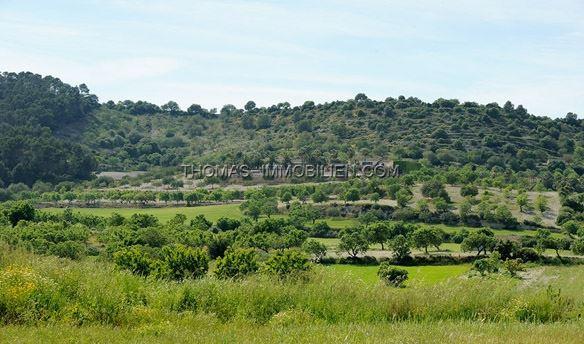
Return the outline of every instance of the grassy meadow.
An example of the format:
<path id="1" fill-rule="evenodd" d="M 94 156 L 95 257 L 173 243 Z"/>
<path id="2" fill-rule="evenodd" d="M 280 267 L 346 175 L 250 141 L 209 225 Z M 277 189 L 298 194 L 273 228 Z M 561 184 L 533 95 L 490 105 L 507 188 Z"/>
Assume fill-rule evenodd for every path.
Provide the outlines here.
<path id="1" fill-rule="evenodd" d="M 488 278 L 470 277 L 465 271 L 468 266 L 428 267 L 411 267 L 412 281 L 404 288 L 392 288 L 372 280 L 373 270 L 365 267 L 348 271 L 342 266 L 315 266 L 306 280 L 282 282 L 261 275 L 241 280 L 218 280 L 210 276 L 180 283 L 141 277 L 116 269 L 111 263 L 92 259 L 77 261 L 37 255 L 4 247 L 0 254 L 0 308 L 3 322 L 11 324 L 0 328 L 0 342 L 53 342 L 62 342 L 64 337 L 75 338 L 75 342 L 276 342 L 445 342 L 579 342 L 584 334 L 584 328 L 579 316 L 584 310 L 584 296 L 581 292 L 584 270 L 580 267 L 536 267 L 525 272 L 520 280 L 501 275 Z M 363 281 L 357 282 L 352 274 L 360 274 Z"/>

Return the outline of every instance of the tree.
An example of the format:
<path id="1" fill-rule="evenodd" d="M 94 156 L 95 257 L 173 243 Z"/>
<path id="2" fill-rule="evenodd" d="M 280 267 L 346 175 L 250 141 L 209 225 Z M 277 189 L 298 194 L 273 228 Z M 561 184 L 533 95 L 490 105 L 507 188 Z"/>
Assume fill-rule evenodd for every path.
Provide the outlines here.
<path id="1" fill-rule="evenodd" d="M 396 194 L 396 199 L 398 206 L 402 208 L 406 207 L 413 197 L 413 194 L 408 189 L 402 188 Z"/>
<path id="2" fill-rule="evenodd" d="M 496 240 L 492 234 L 492 232 L 482 231 L 473 232 L 464 239 L 461 244 L 461 248 L 464 252 L 471 251 L 477 251 L 477 257 L 483 252 L 487 255 L 487 251 L 492 251 L 496 244 Z"/>
<path id="3" fill-rule="evenodd" d="M 287 191 L 280 196 L 280 200 L 288 205 L 289 205 L 290 201 L 292 200 L 292 196 L 291 192 Z"/>
<path id="4" fill-rule="evenodd" d="M 473 197 L 478 195 L 478 190 L 477 186 L 467 184 L 462 187 L 460 191 L 460 195 L 464 197 Z"/>
<path id="5" fill-rule="evenodd" d="M 578 222 L 571 220 L 566 222 L 562 225 L 562 228 L 567 235 L 571 236 L 578 235 L 579 232 L 584 229 Z"/>
<path id="6" fill-rule="evenodd" d="M 390 243 L 390 248 L 393 252 L 394 258 L 399 262 L 405 261 L 411 254 L 409 241 L 407 239 L 404 235 L 397 235 Z"/>
<path id="7" fill-rule="evenodd" d="M 162 110 L 170 115 L 177 115 L 181 113 L 181 110 L 178 104 L 174 101 L 170 101 L 165 104 L 161 106 L 161 110 Z"/>
<path id="8" fill-rule="evenodd" d="M 536 207 L 542 214 L 548 210 L 548 202 L 547 197 L 541 194 L 540 194 L 536 197 L 535 204 Z"/>
<path id="9" fill-rule="evenodd" d="M 542 252 L 546 249 L 551 249 L 555 251 L 557 257 L 561 260 L 561 257 L 559 251 L 563 248 L 563 244 L 561 239 L 552 236 L 550 229 L 539 229 L 536 236 L 537 242 L 537 247 L 540 252 Z"/>
<path id="10" fill-rule="evenodd" d="M 199 191 L 195 191 L 187 194 L 186 195 L 184 198 L 187 203 L 187 206 L 191 206 L 192 204 L 196 204 L 200 202 L 202 200 L 203 196 Z"/>
<path id="11" fill-rule="evenodd" d="M 126 247 L 121 250 L 114 253 L 113 258 L 114 263 L 120 268 L 129 270 L 133 273 L 143 276 L 148 276 L 152 271 L 154 262 L 138 245 L 133 247 Z"/>
<path id="12" fill-rule="evenodd" d="M 344 252 L 348 253 L 351 258 L 356 258 L 360 254 L 367 252 L 369 248 L 369 243 L 366 232 L 364 227 L 350 227 L 341 231 L 340 236 L 340 241 L 338 247 L 339 252 Z"/>
<path id="13" fill-rule="evenodd" d="M 302 246 L 302 249 L 306 252 L 311 255 L 314 262 L 319 262 L 326 256 L 327 250 L 327 246 L 322 243 L 313 239 L 309 239 L 311 240 L 306 240 Z"/>
<path id="14" fill-rule="evenodd" d="M 498 256 L 494 255 L 493 257 L 478 259 L 474 260 L 472 269 L 478 271 L 482 277 L 490 273 L 495 273 L 499 271 L 499 261 Z"/>
<path id="15" fill-rule="evenodd" d="M 440 213 L 444 213 L 449 211 L 450 207 L 447 201 L 442 198 L 443 197 L 438 197 L 433 200 L 433 202 L 437 212 Z"/>
<path id="16" fill-rule="evenodd" d="M 4 217 L 8 219 L 12 226 L 16 226 L 19 221 L 33 221 L 36 215 L 36 210 L 33 205 L 29 202 L 25 201 L 15 201 L 13 202 L 8 202 L 4 203 L 1 210 Z"/>
<path id="17" fill-rule="evenodd" d="M 442 243 L 443 237 L 442 233 L 438 230 L 431 227 L 423 226 L 416 229 L 411 235 L 411 239 L 412 243 L 415 248 L 424 248 L 426 254 L 428 254 L 428 246 L 434 246 L 438 249 Z"/>
<path id="18" fill-rule="evenodd" d="M 189 106 L 187 110 L 187 113 L 191 115 L 202 115 L 204 112 L 203 108 L 198 104 L 193 104 Z"/>
<path id="19" fill-rule="evenodd" d="M 381 245 L 381 249 L 384 250 L 384 245 L 391 237 L 392 233 L 392 229 L 388 223 L 382 222 L 376 222 L 367 226 L 368 238 L 371 243 L 378 243 Z"/>
<path id="20" fill-rule="evenodd" d="M 245 110 L 250 111 L 254 110 L 256 108 L 256 104 L 255 102 L 250 100 L 250 101 L 247 102 L 244 107 Z"/>
<path id="21" fill-rule="evenodd" d="M 516 197 L 516 202 L 519 207 L 521 212 L 525 212 L 523 211 L 528 207 L 529 203 L 529 199 L 526 192 L 519 192 Z"/>
<path id="22" fill-rule="evenodd" d="M 514 227 L 517 225 L 517 221 L 509 209 L 505 204 L 501 204 L 496 207 L 494 216 L 496 221 L 510 228 Z"/>
<path id="23" fill-rule="evenodd" d="M 433 179 L 423 183 L 421 189 L 422 194 L 424 197 L 437 198 L 443 198 L 445 201 L 450 202 L 450 198 L 444 186 L 438 179 Z"/>
<path id="24" fill-rule="evenodd" d="M 346 202 L 354 202 L 360 199 L 360 193 L 358 189 L 354 188 L 350 188 L 345 192 L 343 196 L 343 200 Z"/>
<path id="25" fill-rule="evenodd" d="M 459 203 L 459 215 L 462 220 L 465 221 L 469 216 L 472 212 L 472 206 L 471 202 L 467 199 L 465 199 Z"/>
<path id="26" fill-rule="evenodd" d="M 312 195 L 311 197 L 314 203 L 321 203 L 326 201 L 327 199 L 328 201 L 328 196 L 327 196 L 320 190 L 316 190 Z"/>
<path id="27" fill-rule="evenodd" d="M 176 213 L 174 217 L 170 219 L 168 223 L 171 225 L 176 226 L 182 225 L 186 222 L 187 218 L 185 214 L 180 213 Z"/>

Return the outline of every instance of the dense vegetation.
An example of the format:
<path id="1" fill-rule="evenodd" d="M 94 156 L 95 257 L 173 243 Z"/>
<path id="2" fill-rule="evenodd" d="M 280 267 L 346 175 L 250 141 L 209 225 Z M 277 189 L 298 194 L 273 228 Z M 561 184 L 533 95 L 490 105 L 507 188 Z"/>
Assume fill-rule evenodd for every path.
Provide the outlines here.
<path id="1" fill-rule="evenodd" d="M 205 109 L 193 103 L 185 112 L 174 101 L 161 106 L 141 101 L 108 102 L 100 105 L 85 85 L 72 87 L 51 76 L 43 77 L 30 73 L 3 73 L 0 77 L 0 123 L 2 127 L 0 179 L 6 184 L 24 182 L 30 186 L 37 180 L 53 182 L 87 178 L 94 170 L 147 170 L 156 167 L 168 167 L 174 170 L 181 163 L 247 164 L 253 166 L 272 161 L 288 161 L 300 159 L 306 162 L 320 163 L 366 159 L 394 159 L 400 161 L 405 169 L 418 166 L 407 161 L 419 161 L 430 167 L 477 165 L 501 172 L 526 171 L 533 176 L 538 174 L 547 186 L 555 174 L 582 176 L 584 172 L 584 122 L 571 113 L 561 120 L 529 115 L 525 108 L 507 102 L 503 106 L 493 103 L 485 105 L 441 99 L 429 104 L 414 98 L 399 97 L 376 101 L 360 93 L 352 100 L 318 104 L 307 100 L 301 107 L 285 103 L 259 108 L 250 100 L 242 110 L 228 104 L 219 111 Z"/>
<path id="2" fill-rule="evenodd" d="M 107 102 L 96 115 L 94 125 L 88 132 L 85 141 L 97 150 L 103 169 L 145 169 L 151 166 L 175 166 L 179 160 L 212 163 L 245 163 L 252 166 L 273 161 L 300 159 L 307 162 L 320 163 L 358 159 L 405 159 L 422 160 L 433 166 L 476 164 L 488 167 L 518 171 L 545 169 L 551 172 L 564 169 L 566 163 L 576 160 L 573 165 L 581 175 L 584 171 L 582 160 L 584 151 L 580 148 L 574 156 L 576 148 L 584 144 L 583 123 L 573 114 L 557 120 L 529 115 L 522 106 L 515 106 L 508 102 L 502 107 L 495 103 L 485 105 L 441 99 L 431 103 L 401 96 L 380 101 L 372 100 L 359 93 L 354 99 L 321 104 L 308 101 L 301 106 L 292 107 L 288 102 L 258 109 L 251 100 L 242 110 L 228 104 L 219 111 L 203 109 L 195 104 L 183 112 L 172 102 L 161 107 L 143 102 Z"/>
<path id="3" fill-rule="evenodd" d="M 88 179 L 97 166 L 95 158 L 83 143 L 75 143 L 65 137 L 70 132 L 78 132 L 83 130 L 84 122 L 88 116 L 100 107 L 96 97 L 90 93 L 86 86 L 73 87 L 51 76 L 43 77 L 35 74 L 22 72 L 18 74 L 12 73 L 0 73 L 0 185 L 22 182 L 31 185 L 38 180 L 53 182 L 68 180 Z"/>

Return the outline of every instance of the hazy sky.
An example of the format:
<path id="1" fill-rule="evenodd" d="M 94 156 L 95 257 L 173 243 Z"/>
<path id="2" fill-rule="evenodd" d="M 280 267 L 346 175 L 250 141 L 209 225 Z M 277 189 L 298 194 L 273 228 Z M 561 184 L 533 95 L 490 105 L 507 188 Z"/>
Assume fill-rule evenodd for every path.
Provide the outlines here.
<path id="1" fill-rule="evenodd" d="M 474 101 L 522 104 L 533 114 L 562 117 L 569 111 L 584 115 L 584 1 L 392 1 L 370 0 L 348 1 L 87 1 L 0 1 L 0 71 L 29 71 L 57 76 L 71 84 L 86 83 L 102 100 L 142 99 L 161 104 L 174 99 L 184 108 L 195 102 L 209 108 L 229 103 L 240 106 L 250 99 L 262 106 L 284 101 L 298 105 L 309 99 L 319 102 L 351 98 L 360 91 L 375 99 L 403 95 L 430 101 L 440 97 Z"/>

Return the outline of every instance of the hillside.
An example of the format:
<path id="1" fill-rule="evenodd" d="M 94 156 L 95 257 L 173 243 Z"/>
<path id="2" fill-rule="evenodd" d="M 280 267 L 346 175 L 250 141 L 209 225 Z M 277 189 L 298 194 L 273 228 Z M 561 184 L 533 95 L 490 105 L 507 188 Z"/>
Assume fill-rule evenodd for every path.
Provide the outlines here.
<path id="1" fill-rule="evenodd" d="M 374 101 L 359 93 L 355 99 L 315 105 L 311 100 L 298 107 L 283 103 L 265 108 L 256 108 L 251 101 L 244 110 L 227 105 L 218 112 L 205 110 L 193 104 L 188 111 L 170 110 L 168 104 L 161 109 L 151 104 L 150 113 L 134 114 L 136 103 L 129 102 L 104 104 L 95 116 L 83 140 L 95 150 L 102 170 L 148 169 L 151 165 L 176 166 L 182 161 L 213 163 L 242 163 L 256 165 L 274 160 L 299 159 L 314 163 L 378 158 L 423 160 L 433 166 L 473 164 L 516 171 L 537 170 L 562 171 L 567 163 L 573 163 L 575 148 L 584 145 L 583 121 L 570 114 L 564 119 L 552 119 L 529 115 L 522 106 L 514 106 L 508 102 L 502 107 L 494 103 L 485 105 L 440 99 L 428 104 L 415 98 L 388 98 L 383 101 Z M 572 165 L 580 175 L 584 172 L 582 148 L 575 157 L 578 162 Z"/>
<path id="2" fill-rule="evenodd" d="M 566 173 L 567 164 L 580 176 L 584 172 L 584 121 L 571 113 L 563 119 L 531 116 L 522 105 L 515 106 L 509 102 L 501 106 L 495 103 L 485 105 L 441 99 L 428 104 L 416 98 L 396 97 L 377 102 L 360 93 L 351 100 L 319 104 L 307 100 L 302 106 L 291 107 L 287 102 L 259 108 L 250 100 L 243 110 L 227 104 L 219 111 L 206 109 L 194 104 L 183 112 L 174 101 L 161 106 L 140 101 L 108 102 L 100 105 L 85 85 L 72 87 L 51 76 L 43 77 L 30 73 L 3 73 L 0 77 L 0 123 L 2 130 L 0 148 L 0 179 L 5 184 L 20 182 L 31 184 L 38 179 L 51 182 L 89 178 L 90 172 L 114 170 L 148 170 L 157 166 L 174 168 L 182 163 L 238 164 L 259 165 L 266 162 L 299 159 L 313 163 L 369 159 L 418 160 L 432 167 L 458 166 L 472 164 L 502 171 L 533 171 L 540 174 Z"/>

